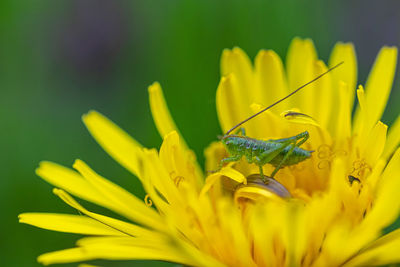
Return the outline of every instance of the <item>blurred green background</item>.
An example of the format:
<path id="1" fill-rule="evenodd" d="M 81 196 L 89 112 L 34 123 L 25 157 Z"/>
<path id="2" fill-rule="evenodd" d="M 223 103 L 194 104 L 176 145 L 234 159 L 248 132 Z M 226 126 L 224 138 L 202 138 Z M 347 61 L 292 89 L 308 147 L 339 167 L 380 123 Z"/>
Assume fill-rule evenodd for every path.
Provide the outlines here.
<path id="1" fill-rule="evenodd" d="M 1 172 L 0 187 L 1 221 L 0 253 L 2 266 L 37 266 L 36 257 L 45 252 L 72 247 L 79 236 L 46 231 L 17 223 L 17 214 L 28 211 L 59 212 L 76 213 L 51 193 L 52 187 L 37 177 L 34 172 L 40 160 L 51 160 L 70 167 L 76 157 L 82 159 L 104 176 L 143 198 L 144 194 L 136 179 L 111 159 L 90 137 L 79 117 L 90 109 L 96 109 L 110 118 L 147 147 L 160 147 L 161 140 L 156 131 L 149 110 L 147 88 L 154 80 L 160 82 L 172 114 L 184 137 L 203 163 L 203 149 L 221 133 L 217 121 L 215 105 L 215 93 L 219 79 L 219 60 L 223 48 L 242 47 L 252 59 L 260 48 L 274 49 L 284 58 L 291 39 L 296 36 L 313 38 L 321 59 L 327 60 L 336 41 L 350 41 L 355 43 L 359 64 L 359 83 L 364 83 L 371 65 L 381 45 L 400 45 L 400 2 L 364 0 L 350 1 L 288 0 L 273 1 L 205 0 L 200 1 L 182 0 L 113 1 L 109 0 L 50 0 L 24 1 L 2 0 L 0 4 L 0 148 Z M 398 74 L 383 121 L 390 125 L 399 113 L 399 82 Z M 142 266 L 143 262 L 112 262 L 96 261 L 104 266 Z M 163 266 L 168 264 L 158 262 L 145 262 L 150 265 Z"/>

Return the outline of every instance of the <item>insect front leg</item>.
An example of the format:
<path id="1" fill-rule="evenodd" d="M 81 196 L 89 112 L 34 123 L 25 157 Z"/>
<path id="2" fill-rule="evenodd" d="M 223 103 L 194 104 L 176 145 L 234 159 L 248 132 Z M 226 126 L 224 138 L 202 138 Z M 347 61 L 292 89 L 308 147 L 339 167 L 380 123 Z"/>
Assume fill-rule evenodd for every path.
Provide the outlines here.
<path id="1" fill-rule="evenodd" d="M 215 171 L 217 171 L 221 170 L 224 164 L 231 162 L 239 161 L 241 159 L 242 155 L 238 154 L 230 157 L 225 158 L 220 161 L 218 170 Z"/>
<path id="2" fill-rule="evenodd" d="M 259 168 L 260 175 L 262 180 L 263 180 L 265 183 L 266 179 L 264 179 L 263 166 L 263 164 L 258 164 Z M 259 157 L 256 156 L 256 158 L 255 156 L 256 162 L 260 162 L 261 161 Z"/>
<path id="3" fill-rule="evenodd" d="M 236 135 L 240 133 L 241 133 L 242 136 L 246 136 L 246 133 L 245 128 L 242 127 L 240 128 L 235 132 L 233 133 Z"/>

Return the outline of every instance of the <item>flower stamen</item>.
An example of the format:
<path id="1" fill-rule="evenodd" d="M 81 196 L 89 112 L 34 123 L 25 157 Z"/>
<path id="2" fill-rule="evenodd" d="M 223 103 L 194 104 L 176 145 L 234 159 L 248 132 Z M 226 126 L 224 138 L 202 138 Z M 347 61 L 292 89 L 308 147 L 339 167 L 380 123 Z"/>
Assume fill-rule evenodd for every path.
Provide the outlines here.
<path id="1" fill-rule="evenodd" d="M 146 205 L 146 206 L 151 207 L 153 204 L 153 202 L 150 197 L 149 194 L 146 194 L 145 199 L 144 197 L 144 201 Z"/>

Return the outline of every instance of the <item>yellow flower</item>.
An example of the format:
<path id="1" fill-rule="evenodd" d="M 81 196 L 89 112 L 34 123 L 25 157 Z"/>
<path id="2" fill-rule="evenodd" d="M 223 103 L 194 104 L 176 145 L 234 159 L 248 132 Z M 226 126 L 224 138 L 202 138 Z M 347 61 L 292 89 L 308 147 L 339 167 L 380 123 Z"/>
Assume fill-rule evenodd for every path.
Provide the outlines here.
<path id="1" fill-rule="evenodd" d="M 353 121 L 351 117 L 357 74 L 355 53 L 352 45 L 339 43 L 334 47 L 329 66 L 344 60 L 345 64 L 273 109 L 266 112 L 244 125 L 248 136 L 259 139 L 286 138 L 307 130 L 311 138 L 300 147 L 315 151 L 311 158 L 290 167 L 283 168 L 265 185 L 258 176 L 258 167 L 243 160 L 229 164 L 206 178 L 197 164 L 193 153 L 185 143 L 170 115 L 158 82 L 149 87 L 151 109 L 156 126 L 164 141 L 160 150 L 146 149 L 105 117 L 93 111 L 84 116 L 83 120 L 89 131 L 106 152 L 141 181 L 147 193 L 146 203 L 98 174 L 80 160 L 76 160 L 72 170 L 50 162 L 42 162 L 37 170 L 38 175 L 55 186 L 54 193 L 70 206 L 80 211 L 81 215 L 34 213 L 20 214 L 20 222 L 51 230 L 88 235 L 77 242 L 77 247 L 42 255 L 37 259 L 44 264 L 85 261 L 96 259 L 155 259 L 195 266 L 369 266 L 399 262 L 400 229 L 382 236 L 382 230 L 397 218 L 400 208 L 400 199 L 397 192 L 400 187 L 400 150 L 396 149 L 400 140 L 400 118 L 386 135 L 387 126 L 379 121 L 385 107 L 393 81 L 397 52 L 395 48 L 386 47 L 381 50 L 367 81 L 365 93 L 361 85 L 357 90 L 358 105 Z M 286 73 L 279 57 L 273 51 L 260 51 L 253 66 L 243 51 L 238 48 L 224 51 L 221 66 L 223 75 L 217 93 L 217 110 L 223 132 L 327 69 L 323 62 L 318 60 L 311 40 L 294 39 L 288 53 Z M 206 149 L 206 170 L 215 170 L 226 153 L 220 142 L 215 142 Z M 109 217 L 90 211 L 77 202 L 72 195 L 104 207 L 126 218 L 122 220 Z M 269 175 L 274 168 L 266 164 L 263 171 Z"/>

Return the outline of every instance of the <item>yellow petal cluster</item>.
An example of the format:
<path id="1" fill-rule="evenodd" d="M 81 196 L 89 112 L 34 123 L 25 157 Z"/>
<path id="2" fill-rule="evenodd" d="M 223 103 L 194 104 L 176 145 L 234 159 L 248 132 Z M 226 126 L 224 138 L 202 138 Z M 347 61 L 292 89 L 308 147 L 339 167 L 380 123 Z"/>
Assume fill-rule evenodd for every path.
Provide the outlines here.
<path id="1" fill-rule="evenodd" d="M 365 89 L 361 86 L 356 88 L 357 67 L 355 51 L 351 44 L 339 43 L 334 47 L 328 66 L 344 61 L 344 65 L 313 84 L 275 108 L 244 124 L 248 136 L 259 139 L 286 138 L 307 130 L 311 137 L 301 148 L 315 151 L 310 159 L 290 167 L 283 167 L 267 185 L 257 178 L 258 167 L 243 160 L 226 165 L 218 172 L 205 175 L 197 163 L 194 155 L 180 134 L 168 110 L 160 85 L 155 83 L 149 87 L 150 105 L 155 124 L 164 142 L 159 150 L 147 149 L 104 116 L 94 111 L 83 116 L 83 121 L 92 135 L 108 154 L 140 180 L 147 194 L 145 202 L 98 174 L 81 160 L 76 160 L 72 169 L 49 162 L 42 162 L 36 172 L 42 178 L 56 187 L 53 192 L 68 205 L 79 211 L 81 215 L 45 213 L 24 213 L 19 216 L 20 222 L 50 230 L 84 235 L 73 248 L 43 254 L 37 260 L 44 264 L 89 261 L 95 259 L 123 260 L 148 259 L 162 260 L 192 266 L 374 266 L 399 262 L 400 229 L 382 236 L 382 231 L 396 219 L 400 210 L 400 199 L 397 192 L 400 187 L 400 118 L 390 129 L 379 120 L 383 112 L 392 86 L 398 50 L 389 46 L 382 48 L 370 73 Z M 222 77 L 216 94 L 218 118 L 223 132 L 328 69 L 318 57 L 312 41 L 295 38 L 290 46 L 285 66 L 274 51 L 260 51 L 253 64 L 246 54 L 239 48 L 223 51 L 221 63 Z M 228 155 L 220 142 L 214 142 L 205 151 L 207 171 L 217 169 L 221 159 Z M 75 197 L 88 201 L 113 211 L 119 219 L 102 215 L 83 206 Z M 358 101 L 354 120 L 351 116 L 355 97 Z M 274 168 L 266 164 L 263 173 L 270 174 Z"/>

